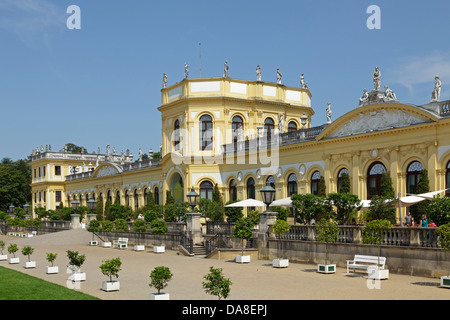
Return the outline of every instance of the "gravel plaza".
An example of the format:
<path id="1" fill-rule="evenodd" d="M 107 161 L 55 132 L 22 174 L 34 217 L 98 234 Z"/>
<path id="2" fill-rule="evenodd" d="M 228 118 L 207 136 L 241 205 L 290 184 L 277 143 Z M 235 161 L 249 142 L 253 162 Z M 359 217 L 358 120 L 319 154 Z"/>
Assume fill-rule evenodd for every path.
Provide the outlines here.
<path id="1" fill-rule="evenodd" d="M 450 300 L 450 290 L 439 287 L 439 279 L 411 276 L 391 273 L 388 280 L 382 280 L 378 285 L 372 280 L 368 280 L 366 272 L 358 271 L 347 274 L 345 268 L 337 268 L 336 274 L 322 274 L 316 272 L 317 265 L 307 264 L 291 263 L 288 268 L 273 268 L 270 260 L 253 260 L 247 264 L 239 264 L 232 260 L 219 260 L 185 256 L 174 250 L 168 250 L 164 253 L 156 254 L 149 248 L 142 252 L 135 252 L 131 246 L 126 249 L 106 248 L 88 245 L 93 235 L 83 229 L 52 233 L 28 238 L 17 238 L 0 234 L 0 239 L 6 243 L 6 247 L 11 243 L 17 243 L 19 250 L 15 257 L 20 257 L 20 264 L 9 264 L 7 260 L 0 262 L 0 266 L 10 268 L 60 285 L 74 288 L 74 284 L 67 280 L 69 274 L 67 270 L 68 259 L 66 255 L 67 250 L 78 251 L 86 256 L 86 260 L 80 270 L 86 272 L 86 281 L 80 282 L 78 290 L 104 300 L 148 300 L 150 293 L 155 292 L 154 288 L 149 287 L 151 271 L 158 266 L 168 266 L 174 276 L 164 291 L 170 293 L 170 300 L 188 300 L 192 301 L 217 300 L 215 296 L 207 295 L 202 287 L 203 276 L 207 274 L 211 266 L 223 269 L 223 275 L 232 281 L 231 291 L 227 301 L 250 300 L 292 300 Z M 120 257 L 123 264 L 119 273 L 120 291 L 106 292 L 101 290 L 102 281 L 109 280 L 101 272 L 99 267 L 103 260 Z M 37 264 L 36 268 L 26 270 L 22 265 L 27 258 L 19 252 L 26 245 L 31 245 L 35 249 L 31 257 Z M 54 265 L 59 266 L 59 274 L 46 274 L 45 267 L 50 264 L 46 261 L 46 252 L 58 253 Z"/>

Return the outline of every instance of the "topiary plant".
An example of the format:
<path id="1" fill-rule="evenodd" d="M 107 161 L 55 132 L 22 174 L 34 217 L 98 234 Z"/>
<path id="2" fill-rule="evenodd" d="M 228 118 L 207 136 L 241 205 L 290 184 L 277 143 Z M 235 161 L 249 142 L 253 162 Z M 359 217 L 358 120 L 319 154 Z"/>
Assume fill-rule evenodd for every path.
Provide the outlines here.
<path id="1" fill-rule="evenodd" d="M 25 246 L 22 250 L 22 254 L 26 256 L 28 256 L 28 260 L 30 263 L 30 259 L 31 255 L 34 251 L 34 249 L 30 246 Z"/>
<path id="2" fill-rule="evenodd" d="M 10 244 L 8 247 L 8 253 L 13 254 L 13 257 L 15 257 L 15 252 L 19 251 L 18 250 L 17 244 Z"/>
<path id="3" fill-rule="evenodd" d="M 148 286 L 153 287 L 158 290 L 158 294 L 160 294 L 160 291 L 166 287 L 167 287 L 169 281 L 172 279 L 173 275 L 168 267 L 162 266 L 158 266 L 160 267 L 155 267 L 155 269 L 150 273 L 151 282 Z"/>
<path id="4" fill-rule="evenodd" d="M 335 243 L 339 237 L 340 229 L 336 222 L 332 220 L 321 219 L 320 221 L 315 224 L 316 232 L 316 240 L 321 242 L 325 242 L 325 264 L 328 264 L 328 243 Z"/>
<path id="5" fill-rule="evenodd" d="M 222 274 L 222 268 L 216 268 L 210 267 L 210 273 L 203 277 L 206 281 L 201 283 L 204 289 L 205 289 L 206 293 L 217 296 L 219 300 L 222 298 L 226 299 L 230 292 L 230 287 L 232 283 L 229 278 L 225 278 Z"/>
<path id="6" fill-rule="evenodd" d="M 122 263 L 119 257 L 118 258 L 114 258 L 109 260 L 104 260 L 102 265 L 98 266 L 103 274 L 109 277 L 111 283 L 113 281 L 112 277 L 118 278 L 118 272 L 122 269 L 120 268 Z"/>

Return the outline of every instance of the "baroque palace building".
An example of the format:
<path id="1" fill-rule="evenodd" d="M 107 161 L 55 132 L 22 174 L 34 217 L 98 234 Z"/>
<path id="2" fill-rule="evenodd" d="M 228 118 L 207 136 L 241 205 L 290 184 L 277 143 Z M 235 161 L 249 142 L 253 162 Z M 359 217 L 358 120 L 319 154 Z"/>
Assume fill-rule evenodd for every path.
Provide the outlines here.
<path id="1" fill-rule="evenodd" d="M 382 91 L 378 67 L 373 74 L 374 89 L 370 92 L 366 90 L 355 107 L 335 121 L 331 121 L 331 105 L 327 109 L 327 120 L 323 125 L 312 127 L 310 122 L 314 112 L 311 106 L 311 92 L 302 75 L 299 88 L 287 86 L 281 83 L 281 74 L 278 70 L 276 83 L 263 81 L 257 68 L 257 81 L 246 81 L 229 78 L 227 65 L 221 78 L 189 79 L 186 66 L 185 77 L 181 82 L 168 87 L 165 73 L 163 80 L 161 111 L 162 130 L 161 157 L 156 159 L 143 159 L 141 150 L 136 161 L 129 152 L 119 154 L 108 146 L 105 153 L 70 153 L 63 149 L 55 153 L 48 147 L 34 150 L 32 154 L 32 208 L 40 206 L 53 210 L 60 206 L 68 206 L 75 199 L 86 205 L 88 199 L 118 201 L 135 209 L 145 205 L 148 193 L 153 193 L 156 203 L 165 203 L 166 191 L 170 190 L 176 201 L 187 201 L 186 196 L 192 186 L 204 198 L 211 198 L 213 187 L 217 183 L 225 202 L 230 200 L 261 199 L 260 191 L 268 181 L 276 190 L 276 199 L 286 198 L 295 193 L 316 193 L 320 178 L 324 177 L 327 193 L 339 192 L 341 175 L 344 171 L 350 176 L 352 192 L 362 199 L 369 199 L 380 192 L 380 179 L 383 172 L 389 171 L 397 194 L 414 193 L 422 169 L 428 169 L 431 191 L 450 188 L 450 101 L 440 101 L 440 81 L 437 75 L 430 103 L 422 106 L 401 103 L 386 85 Z"/>

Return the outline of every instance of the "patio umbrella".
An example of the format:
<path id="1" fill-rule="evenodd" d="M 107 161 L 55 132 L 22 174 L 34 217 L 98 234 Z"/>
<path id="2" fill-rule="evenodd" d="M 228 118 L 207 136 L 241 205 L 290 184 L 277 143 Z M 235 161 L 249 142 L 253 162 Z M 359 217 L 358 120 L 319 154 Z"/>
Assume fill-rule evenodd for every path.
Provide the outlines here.
<path id="1" fill-rule="evenodd" d="M 269 206 L 271 207 L 274 206 L 278 206 L 293 207 L 292 201 L 290 197 L 286 198 L 285 198 L 273 201 Z"/>
<path id="2" fill-rule="evenodd" d="M 432 200 L 434 197 L 435 196 L 442 192 L 446 191 L 449 189 L 444 189 L 442 190 L 436 191 L 424 193 L 415 195 L 415 196 L 424 198 L 430 200 Z"/>
<path id="3" fill-rule="evenodd" d="M 244 200 L 227 205 L 224 207 L 264 207 L 266 206 L 264 202 L 258 200 L 252 199 L 247 199 L 245 200 Z"/>

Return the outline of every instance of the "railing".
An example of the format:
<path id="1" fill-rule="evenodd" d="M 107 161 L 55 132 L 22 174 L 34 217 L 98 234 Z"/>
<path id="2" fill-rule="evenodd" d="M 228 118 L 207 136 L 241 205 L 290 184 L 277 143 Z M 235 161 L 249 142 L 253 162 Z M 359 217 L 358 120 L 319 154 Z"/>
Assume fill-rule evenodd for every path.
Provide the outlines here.
<path id="1" fill-rule="evenodd" d="M 450 100 L 445 101 L 439 102 L 439 113 L 441 116 L 450 115 Z"/>
<path id="2" fill-rule="evenodd" d="M 394 227 L 384 232 L 382 244 L 390 246 L 410 246 L 417 247 L 440 248 L 436 228 L 408 227 Z M 314 241 L 316 233 L 315 226 L 309 225 L 291 225 L 290 230 L 280 239 L 287 240 L 293 240 Z M 363 226 L 339 226 L 340 231 L 337 243 L 360 243 L 363 235 Z"/>
<path id="3" fill-rule="evenodd" d="M 213 237 L 207 240 L 205 240 L 205 243 L 206 255 L 210 254 L 210 253 L 219 248 L 229 248 L 230 246 L 228 245 L 227 236 L 228 235 L 224 234 L 218 233 L 220 234 L 217 234 Z"/>
<path id="4" fill-rule="evenodd" d="M 230 222 L 209 221 L 208 221 L 206 223 L 206 234 L 222 234 L 230 236 L 232 232 L 232 228 L 234 227 L 234 224 Z"/>
<path id="5" fill-rule="evenodd" d="M 180 245 L 184 247 L 188 252 L 189 254 L 193 254 L 193 248 L 194 246 L 192 236 L 191 238 L 187 232 L 180 232 Z"/>

